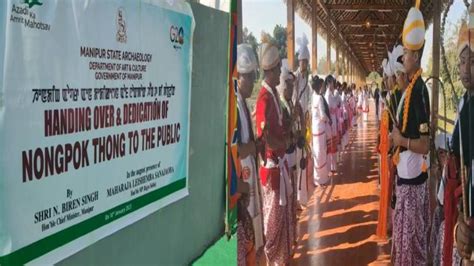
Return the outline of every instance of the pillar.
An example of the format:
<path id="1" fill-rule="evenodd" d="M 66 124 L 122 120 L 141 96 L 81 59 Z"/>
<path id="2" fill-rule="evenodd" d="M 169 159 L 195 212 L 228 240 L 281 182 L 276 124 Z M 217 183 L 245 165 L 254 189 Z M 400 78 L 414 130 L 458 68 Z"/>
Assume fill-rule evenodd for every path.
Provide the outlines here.
<path id="1" fill-rule="evenodd" d="M 340 63 L 339 60 L 339 46 L 336 42 L 335 44 L 336 53 L 335 64 L 336 79 L 338 79 L 340 74 L 339 63 Z"/>
<path id="2" fill-rule="evenodd" d="M 242 0 L 237 0 L 237 15 L 238 19 L 237 24 L 237 43 L 240 44 L 243 42 L 243 36 L 242 31 L 243 33 L 242 26 L 243 22 L 242 21 Z"/>
<path id="3" fill-rule="evenodd" d="M 311 26 L 312 32 L 312 45 L 311 66 L 313 70 L 313 74 L 314 73 L 320 74 L 321 73 L 317 73 L 318 62 L 317 49 L 317 26 L 318 28 L 317 21 L 317 10 L 313 5 L 312 12 L 312 17 L 311 21 L 312 27 Z"/>
<path id="4" fill-rule="evenodd" d="M 288 0 L 287 3 L 287 53 L 288 65 L 291 71 L 292 71 L 296 70 L 295 65 L 294 54 L 295 56 L 295 26 L 294 21 L 295 9 L 295 0 Z"/>
<path id="5" fill-rule="evenodd" d="M 326 67 L 326 72 L 329 76 L 330 72 L 331 66 L 331 41 L 330 30 L 330 26 L 328 22 L 327 27 L 327 32 L 326 30 L 327 38 L 327 55 L 326 60 L 327 58 Z"/>
<path id="6" fill-rule="evenodd" d="M 433 36 L 432 51 L 433 61 L 431 77 L 439 78 L 440 68 L 440 27 L 441 7 L 440 0 L 433 0 Z M 432 99 L 431 108 L 432 106 L 431 115 L 431 120 L 432 124 L 431 126 L 432 130 L 431 131 L 433 135 L 436 131 L 437 127 L 439 99 L 439 82 L 433 79 L 432 94 Z"/>

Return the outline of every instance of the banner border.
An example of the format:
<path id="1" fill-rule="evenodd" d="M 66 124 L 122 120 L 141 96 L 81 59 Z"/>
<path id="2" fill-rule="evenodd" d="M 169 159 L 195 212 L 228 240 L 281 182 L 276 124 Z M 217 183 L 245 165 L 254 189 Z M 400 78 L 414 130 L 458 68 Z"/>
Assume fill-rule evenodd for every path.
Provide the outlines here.
<path id="1" fill-rule="evenodd" d="M 7 255 L 0 257 L 0 265 L 17 265 L 24 264 L 40 257 L 54 250 L 71 242 L 96 230 L 112 223 L 119 219 L 137 211 L 171 194 L 187 187 L 187 178 L 185 177 L 168 185 L 162 187 L 156 190 L 124 203 L 110 209 L 94 216 L 77 224 L 71 226 L 17 250 Z M 133 209 L 124 212 L 105 221 L 105 215 L 114 212 L 122 210 L 131 204 Z M 103 237 L 113 234 L 109 233 Z"/>

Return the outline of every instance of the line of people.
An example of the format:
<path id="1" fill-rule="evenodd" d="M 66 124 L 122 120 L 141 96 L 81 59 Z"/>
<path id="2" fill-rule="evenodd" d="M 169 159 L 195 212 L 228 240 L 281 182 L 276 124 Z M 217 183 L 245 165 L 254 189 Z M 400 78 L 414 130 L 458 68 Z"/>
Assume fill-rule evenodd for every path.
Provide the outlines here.
<path id="1" fill-rule="evenodd" d="M 245 99 L 251 97 L 259 66 L 251 46 L 247 44 L 239 45 L 237 51 L 237 66 L 238 78 L 235 82 L 238 102 L 238 151 L 242 169 L 238 187 L 241 197 L 238 203 L 238 265 L 255 265 L 263 259 L 269 265 L 286 265 L 293 255 L 296 244 L 298 214 L 308 202 L 309 187 L 329 185 L 331 173 L 336 173 L 338 161 L 342 159 L 342 153 L 349 143 L 349 130 L 356 125 L 357 118 L 363 110 L 355 94 L 355 84 L 338 83 L 333 76 L 329 75 L 323 79 L 310 73 L 308 64 L 309 58 L 308 42 L 305 36 L 297 40 L 299 45 L 298 58 L 299 65 L 297 71 L 291 72 L 286 59 L 281 59 L 277 47 L 269 42 L 267 38 L 263 38 L 259 54 L 260 68 L 263 72 L 262 86 L 259 92 L 255 108 L 255 121 Z M 368 94 L 365 95 L 360 101 L 367 101 Z"/>
<path id="2" fill-rule="evenodd" d="M 474 163 L 472 133 L 474 122 L 473 109 L 470 108 L 474 94 L 473 52 L 474 48 L 474 11 L 471 5 L 469 26 L 463 23 L 459 34 L 458 53 L 460 78 L 465 89 L 465 93 L 458 107 L 458 113 L 452 138 L 440 133 L 434 138 L 436 153 L 433 157 L 439 166 L 438 173 L 434 176 L 439 176 L 435 211 L 431 212 L 429 185 L 430 171 L 430 136 L 433 129 L 430 125 L 430 101 L 427 88 L 421 76 L 421 58 L 424 47 L 425 30 L 423 17 L 418 5 L 410 9 L 404 25 L 402 45 L 396 45 L 382 64 L 384 76 L 383 81 L 385 90 L 381 98 L 381 106 L 379 147 L 380 161 L 380 208 L 377 235 L 382 238 L 392 237 L 392 261 L 394 265 L 472 265 L 474 260 L 474 223 L 472 223 L 474 199 L 471 192 L 474 188 L 472 174 Z"/>

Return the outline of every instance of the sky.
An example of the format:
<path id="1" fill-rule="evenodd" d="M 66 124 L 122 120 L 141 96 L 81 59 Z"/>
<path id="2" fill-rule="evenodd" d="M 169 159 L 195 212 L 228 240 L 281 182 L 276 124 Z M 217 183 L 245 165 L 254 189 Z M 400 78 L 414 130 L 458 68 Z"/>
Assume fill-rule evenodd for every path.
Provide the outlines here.
<path id="1" fill-rule="evenodd" d="M 243 28 L 247 27 L 259 41 L 262 30 L 271 34 L 275 25 L 281 25 L 286 27 L 286 3 L 282 0 L 242 0 L 242 18 Z M 447 17 L 447 27 L 446 32 L 453 28 L 453 25 L 458 23 L 466 11 L 466 8 L 462 0 L 454 0 Z M 300 37 L 304 32 L 307 36 L 309 41 L 309 45 L 308 47 L 311 54 L 311 29 L 309 25 L 298 16 L 297 12 L 295 15 L 295 36 Z M 432 26 L 430 25 L 426 32 L 426 40 L 424 53 L 422 59 L 422 68 L 427 69 L 428 61 L 430 57 L 432 49 Z M 318 33 L 318 55 L 322 56 L 326 56 L 326 43 Z M 335 50 L 331 47 L 331 58 L 335 59 Z"/>

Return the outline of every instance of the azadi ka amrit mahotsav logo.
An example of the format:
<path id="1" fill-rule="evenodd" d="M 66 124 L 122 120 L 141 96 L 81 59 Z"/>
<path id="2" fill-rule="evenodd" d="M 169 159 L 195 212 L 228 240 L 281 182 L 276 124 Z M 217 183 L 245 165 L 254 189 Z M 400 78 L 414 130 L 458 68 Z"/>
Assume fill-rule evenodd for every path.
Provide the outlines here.
<path id="1" fill-rule="evenodd" d="M 31 8 L 36 5 L 41 6 L 42 4 L 42 3 L 38 1 L 40 0 L 24 0 L 24 3 L 28 5 L 29 7 L 30 8 Z"/>

